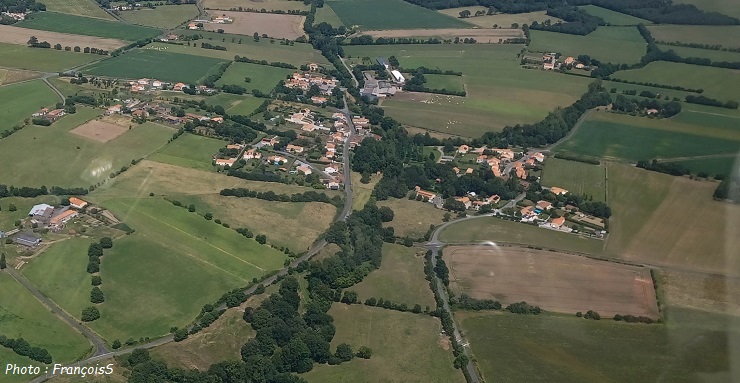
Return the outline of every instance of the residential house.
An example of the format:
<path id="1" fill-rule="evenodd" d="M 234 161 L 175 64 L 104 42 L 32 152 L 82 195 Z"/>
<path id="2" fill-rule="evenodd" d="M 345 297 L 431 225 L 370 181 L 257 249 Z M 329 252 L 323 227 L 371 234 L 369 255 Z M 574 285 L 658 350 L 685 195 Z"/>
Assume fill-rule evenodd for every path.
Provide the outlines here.
<path id="1" fill-rule="evenodd" d="M 328 174 L 334 174 L 339 172 L 339 167 L 334 165 L 329 165 L 324 168 L 324 172 Z"/>
<path id="2" fill-rule="evenodd" d="M 581 63 L 579 63 L 575 65 L 575 68 L 580 69 L 584 69 L 585 67 L 585 65 Z"/>
<path id="3" fill-rule="evenodd" d="M 233 165 L 237 160 L 236 158 L 232 158 L 224 159 L 219 158 L 215 160 L 215 164 L 218 166 L 233 166 Z"/>
<path id="4" fill-rule="evenodd" d="M 303 153 L 304 151 L 304 147 L 297 145 L 289 144 L 285 147 L 288 152 L 295 153 Z"/>
<path id="5" fill-rule="evenodd" d="M 85 201 L 76 197 L 71 197 L 69 198 L 70 206 L 76 209 L 84 209 L 88 204 L 89 203 Z"/>
<path id="6" fill-rule="evenodd" d="M 435 193 L 428 191 L 423 190 L 420 186 L 416 186 L 415 188 L 416 194 L 416 198 L 420 197 L 428 201 L 432 201 L 437 196 Z"/>
<path id="7" fill-rule="evenodd" d="M 249 149 L 245 151 L 243 155 L 243 159 L 247 160 L 254 159 L 258 159 L 262 157 L 262 154 L 255 149 Z"/>
<path id="8" fill-rule="evenodd" d="M 500 196 L 498 195 L 494 195 L 487 198 L 486 199 L 487 202 L 493 204 L 497 204 L 500 200 Z"/>
<path id="9" fill-rule="evenodd" d="M 310 175 L 312 173 L 312 169 L 307 165 L 301 165 L 296 168 L 296 169 L 306 175 Z"/>
<path id="10" fill-rule="evenodd" d="M 471 148 L 467 145 L 464 144 L 459 147 L 458 146 L 457 152 L 461 154 L 467 154 L 470 149 Z"/>
<path id="11" fill-rule="evenodd" d="M 141 118 L 145 118 L 148 117 L 149 113 L 145 110 L 141 109 L 139 109 L 132 112 L 132 116 Z"/>
<path id="12" fill-rule="evenodd" d="M 32 207 L 28 214 L 31 217 L 43 219 L 47 219 L 51 217 L 54 207 L 50 205 L 46 204 L 37 204 Z"/>
<path id="13" fill-rule="evenodd" d="M 545 158 L 544 154 L 540 152 L 535 152 L 537 153 L 532 154 L 531 158 L 533 158 L 538 162 L 543 162 Z"/>
<path id="14" fill-rule="evenodd" d="M 551 192 L 556 195 L 563 195 L 568 193 L 568 190 L 558 187 L 554 186 L 549 188 L 550 192 Z"/>
<path id="15" fill-rule="evenodd" d="M 495 149 L 491 149 L 491 150 L 499 155 L 502 160 L 513 160 L 514 156 L 513 150 L 509 149 L 505 149 L 493 148 Z"/>
<path id="16" fill-rule="evenodd" d="M 266 137 L 261 140 L 261 144 L 262 143 L 265 145 L 273 146 L 278 143 L 280 142 L 278 136 L 274 136 L 270 138 Z"/>
<path id="17" fill-rule="evenodd" d="M 352 118 L 352 123 L 357 127 L 365 127 L 369 126 L 369 120 L 366 118 L 358 116 L 356 116 Z"/>
<path id="18" fill-rule="evenodd" d="M 178 83 L 173 86 L 173 90 L 176 91 L 183 91 L 184 88 L 186 88 L 186 86 L 185 84 L 180 82 L 181 83 Z"/>
<path id="19" fill-rule="evenodd" d="M 327 102 L 327 98 L 324 97 L 314 96 L 311 98 L 312 103 L 320 105 L 325 103 Z"/>
<path id="20" fill-rule="evenodd" d="M 319 67 L 319 65 L 315 63 L 309 63 L 308 66 L 309 70 L 312 71 L 318 71 Z"/>
<path id="21" fill-rule="evenodd" d="M 576 61 L 573 57 L 569 56 L 564 60 L 564 64 L 568 65 L 572 64 Z"/>
<path id="22" fill-rule="evenodd" d="M 209 120 L 212 122 L 216 122 L 214 123 L 220 124 L 224 122 L 224 118 L 222 117 L 214 117 Z"/>
<path id="23" fill-rule="evenodd" d="M 487 162 L 488 157 L 485 155 L 479 155 L 476 159 L 476 163 L 480 164 L 486 162 Z"/>
<path id="24" fill-rule="evenodd" d="M 58 214 L 50 219 L 50 225 L 57 227 L 63 225 L 71 219 L 78 216 L 80 214 L 74 210 L 68 209 Z"/>
<path id="25" fill-rule="evenodd" d="M 522 208 L 520 211 L 522 217 L 522 221 L 526 221 L 529 222 L 533 221 L 537 218 L 537 214 L 535 211 L 535 207 L 533 206 L 529 206 Z"/>
<path id="26" fill-rule="evenodd" d="M 562 227 L 565 222 L 565 218 L 563 217 L 558 217 L 560 218 L 555 218 L 551 219 L 550 223 L 549 223 L 552 228 L 556 228 L 558 229 Z"/>
<path id="27" fill-rule="evenodd" d="M 465 172 L 465 174 L 472 174 L 474 171 L 474 169 L 472 168 L 467 168 Z"/>
<path id="28" fill-rule="evenodd" d="M 543 210 L 548 210 L 552 209 L 552 205 L 551 203 L 547 201 L 541 200 L 542 201 L 538 201 L 536 205 L 538 209 Z"/>
<path id="29" fill-rule="evenodd" d="M 284 157 L 276 155 L 272 156 L 271 155 L 268 159 L 268 162 L 271 163 L 278 165 L 284 163 L 286 163 L 288 160 Z"/>
<path id="30" fill-rule="evenodd" d="M 522 164 L 523 163 L 517 163 L 514 167 L 515 173 L 517 178 L 522 179 L 526 179 L 527 177 L 527 173 Z"/>
<path id="31" fill-rule="evenodd" d="M 196 23 L 189 23 L 187 26 L 188 29 L 191 30 L 195 30 L 199 29 L 199 28 Z"/>
<path id="32" fill-rule="evenodd" d="M 543 69 L 548 70 L 553 70 L 555 69 L 556 61 L 556 54 L 554 53 L 551 53 L 543 55 Z"/>
<path id="33" fill-rule="evenodd" d="M 466 197 L 454 197 L 455 200 L 459 202 L 463 203 L 466 209 L 470 209 L 472 205 L 471 201 L 469 197 L 465 196 Z"/>
<path id="34" fill-rule="evenodd" d="M 49 121 L 54 122 L 65 115 L 67 113 L 62 109 L 55 109 L 46 114 L 46 116 L 45 116 Z"/>
<path id="35" fill-rule="evenodd" d="M 243 149 L 245 145 L 241 144 L 228 144 L 226 147 L 226 149 L 235 150 L 239 150 Z"/>
<path id="36" fill-rule="evenodd" d="M 107 112 L 108 115 L 116 114 L 120 114 L 122 109 L 122 105 L 118 104 L 108 107 Z"/>
<path id="37" fill-rule="evenodd" d="M 32 114 L 32 117 L 41 117 L 46 115 L 49 111 L 49 109 L 47 108 L 42 108 L 42 109 Z"/>

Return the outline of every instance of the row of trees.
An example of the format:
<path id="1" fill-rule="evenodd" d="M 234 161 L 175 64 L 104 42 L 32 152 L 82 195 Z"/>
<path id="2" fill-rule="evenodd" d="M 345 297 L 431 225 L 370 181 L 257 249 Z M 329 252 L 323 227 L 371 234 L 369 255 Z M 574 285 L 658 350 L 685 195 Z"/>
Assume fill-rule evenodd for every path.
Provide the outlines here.
<path id="1" fill-rule="evenodd" d="M 49 190 L 45 185 L 38 188 L 28 187 L 21 187 L 9 186 L 0 184 L 0 198 L 9 197 L 11 196 L 31 198 L 43 195 L 84 195 L 88 194 L 88 190 L 83 188 L 64 188 L 56 186 L 52 186 Z"/>
<path id="2" fill-rule="evenodd" d="M 309 191 L 301 193 L 296 193 L 291 195 L 285 194 L 278 194 L 272 191 L 260 192 L 251 190 L 244 188 L 227 189 L 220 190 L 220 195 L 224 196 L 245 197 L 261 199 L 270 201 L 293 202 L 322 202 L 336 205 L 342 203 L 341 197 L 337 196 L 330 198 L 327 194 L 314 191 Z"/>
<path id="3" fill-rule="evenodd" d="M 623 111 L 621 112 L 632 113 L 653 109 L 658 111 L 657 116 L 667 118 L 677 114 L 682 110 L 681 103 L 674 101 L 663 103 L 654 99 L 648 100 L 643 99 L 641 100 L 629 98 L 622 95 L 617 95 L 617 96 L 612 104 L 612 110 Z M 645 93 L 641 93 L 642 97 Z"/>
<path id="4" fill-rule="evenodd" d="M 295 65 L 283 62 L 269 62 L 266 60 L 258 60 L 240 56 L 236 55 L 233 61 L 240 62 L 251 63 L 261 65 L 277 67 L 281 68 L 294 69 L 299 69 Z"/>
<path id="5" fill-rule="evenodd" d="M 0 346 L 11 349 L 17 354 L 22 356 L 26 356 L 33 360 L 47 364 L 52 364 L 52 358 L 48 350 L 40 347 L 32 346 L 23 338 L 19 338 L 15 339 L 0 335 Z"/>

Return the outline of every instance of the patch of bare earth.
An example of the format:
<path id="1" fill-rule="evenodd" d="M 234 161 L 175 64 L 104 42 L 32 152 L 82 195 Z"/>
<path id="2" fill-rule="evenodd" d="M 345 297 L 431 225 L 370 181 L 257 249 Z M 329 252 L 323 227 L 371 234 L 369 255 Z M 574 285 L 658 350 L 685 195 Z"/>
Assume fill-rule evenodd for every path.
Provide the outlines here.
<path id="1" fill-rule="evenodd" d="M 120 125 L 97 120 L 93 120 L 82 125 L 70 131 L 70 132 L 86 138 L 101 142 L 107 142 L 119 136 L 128 131 L 128 128 Z"/>
<path id="2" fill-rule="evenodd" d="M 524 301 L 549 311 L 573 314 L 579 311 L 593 310 L 607 317 L 617 314 L 627 314 L 659 318 L 659 313 L 652 279 L 648 268 L 608 262 L 575 255 L 515 247 L 483 246 L 453 246 L 445 249 L 444 254 L 450 267 L 451 286 L 459 293 L 465 293 L 474 298 L 499 300 L 503 305 Z"/>
<path id="3" fill-rule="evenodd" d="M 0 42 L 13 44 L 26 45 L 31 36 L 35 36 L 39 41 L 46 41 L 52 45 L 59 44 L 63 46 L 71 46 L 92 47 L 105 50 L 114 50 L 129 43 L 120 40 L 55 32 L 38 30 L 34 30 L 6 25 L 0 25 Z"/>
<path id="4" fill-rule="evenodd" d="M 369 35 L 375 38 L 381 37 L 386 38 L 391 38 L 414 37 L 420 38 L 433 37 L 447 39 L 453 39 L 457 37 L 461 39 L 468 38 L 473 38 L 479 43 L 498 43 L 510 38 L 524 38 L 523 31 L 518 29 L 417 29 L 407 30 L 373 30 L 361 32 L 361 35 Z"/>
<path id="5" fill-rule="evenodd" d="M 229 24 L 221 24 L 209 23 L 204 25 L 206 30 L 215 31 L 222 29 L 226 33 L 238 34 L 250 36 L 257 32 L 260 36 L 266 33 L 269 37 L 278 38 L 286 38 L 292 40 L 304 35 L 303 28 L 303 23 L 306 16 L 247 12 L 223 11 L 215 11 L 213 15 L 224 15 L 229 17 L 235 21 Z"/>

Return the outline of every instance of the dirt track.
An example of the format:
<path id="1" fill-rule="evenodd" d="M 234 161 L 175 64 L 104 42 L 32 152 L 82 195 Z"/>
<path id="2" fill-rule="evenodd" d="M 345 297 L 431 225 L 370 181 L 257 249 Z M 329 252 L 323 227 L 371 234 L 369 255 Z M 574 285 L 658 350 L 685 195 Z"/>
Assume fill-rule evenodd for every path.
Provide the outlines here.
<path id="1" fill-rule="evenodd" d="M 361 32 L 361 35 L 369 35 L 375 38 L 382 37 L 389 38 L 412 37 L 434 37 L 448 39 L 453 39 L 458 36 L 460 39 L 469 38 L 474 38 L 480 43 L 498 43 L 500 39 L 506 40 L 508 38 L 524 38 L 523 30 L 515 29 L 413 29 L 411 30 L 373 30 Z"/>
<path id="2" fill-rule="evenodd" d="M 292 40 L 304 35 L 303 28 L 303 23 L 306 16 L 245 12 L 221 11 L 211 11 L 214 16 L 226 15 L 235 21 L 230 24 L 219 24 L 211 23 L 205 24 L 205 29 L 211 31 L 216 31 L 221 28 L 227 33 L 237 34 L 251 36 L 256 32 L 260 35 L 266 34 L 270 37 L 277 38 L 286 38 Z"/>
<path id="3" fill-rule="evenodd" d="M 499 300 L 502 304 L 524 301 L 550 311 L 572 314 L 593 310 L 605 317 L 611 317 L 616 314 L 626 314 L 658 318 L 658 308 L 652 280 L 648 269 L 592 259 L 574 255 L 514 247 L 476 246 L 454 246 L 445 249 L 444 256 L 450 268 L 451 286 L 459 293 L 466 293 L 474 298 Z"/>
<path id="4" fill-rule="evenodd" d="M 128 43 L 120 40 L 70 34 L 29 29 L 5 25 L 0 25 L 0 42 L 13 44 L 26 45 L 31 36 L 35 36 L 40 41 L 47 41 L 53 46 L 57 44 L 70 47 L 79 46 L 82 48 L 87 47 L 92 47 L 110 51 L 128 44 Z"/>

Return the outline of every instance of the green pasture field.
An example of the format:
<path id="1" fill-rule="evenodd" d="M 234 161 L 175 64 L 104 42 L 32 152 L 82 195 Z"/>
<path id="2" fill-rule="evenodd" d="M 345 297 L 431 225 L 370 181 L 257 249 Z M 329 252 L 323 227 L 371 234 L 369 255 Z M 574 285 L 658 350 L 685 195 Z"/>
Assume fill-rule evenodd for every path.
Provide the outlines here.
<path id="1" fill-rule="evenodd" d="M 718 12 L 726 15 L 735 17 L 740 19 L 740 8 L 737 7 L 737 3 L 733 0 L 680 0 L 675 3 L 681 3 L 692 4 L 701 10 L 713 12 Z"/>
<path id="2" fill-rule="evenodd" d="M 105 56 L 63 51 L 59 51 L 52 49 L 42 49 L 32 48 L 22 45 L 0 43 L 0 66 L 4 67 L 49 72 L 56 72 L 75 67 L 103 58 Z"/>
<path id="3" fill-rule="evenodd" d="M 282 45 L 277 42 L 271 44 L 269 39 L 262 38 L 256 43 L 251 36 L 247 36 L 231 34 L 219 34 L 215 32 L 182 30 L 177 34 L 189 35 L 198 34 L 202 36 L 204 40 L 200 41 L 227 47 L 227 51 L 214 50 L 175 45 L 167 45 L 171 51 L 178 53 L 186 53 L 233 60 L 234 56 L 238 55 L 252 59 L 266 60 L 270 62 L 276 61 L 289 63 L 298 66 L 311 62 L 317 63 L 321 65 L 331 65 L 324 57 L 308 43 L 296 43 L 292 45 Z M 152 46 L 161 46 L 165 44 L 153 44 Z"/>
<path id="4" fill-rule="evenodd" d="M 399 0 L 341 0 L 337 1 L 326 1 L 346 26 L 359 26 L 364 30 L 389 29 L 403 29 L 468 28 L 472 25 L 461 20 Z"/>
<path id="5" fill-rule="evenodd" d="M 591 113 L 581 124 L 575 134 L 558 146 L 557 151 L 572 152 L 597 157 L 615 158 L 634 162 L 656 158 L 666 159 L 718 154 L 719 153 L 736 153 L 740 146 L 740 130 L 736 125 L 737 119 L 725 116 L 700 114 L 686 110 L 671 119 L 652 119 L 644 117 L 636 117 L 622 114 L 601 112 Z"/>
<path id="6" fill-rule="evenodd" d="M 544 186 L 557 186 L 569 190 L 570 193 L 578 195 L 586 195 L 591 197 L 597 201 L 605 201 L 606 195 L 606 170 L 605 166 L 588 164 L 580 162 L 565 160 L 552 157 L 544 161 L 544 166 L 541 177 L 541 184 Z"/>
<path id="7" fill-rule="evenodd" d="M 369 183 L 365 184 L 361 182 L 361 174 L 352 171 L 351 176 L 353 196 L 353 203 L 352 210 L 361 210 L 370 199 L 375 186 L 381 177 L 377 175 L 371 175 L 371 179 Z"/>
<path id="8" fill-rule="evenodd" d="M 219 149 L 225 147 L 227 142 L 217 139 L 186 133 L 175 140 L 162 147 L 150 156 L 149 155 L 148 159 L 169 164 L 203 170 L 212 170 L 212 156 L 217 153 Z"/>
<path id="9" fill-rule="evenodd" d="M 672 50 L 682 57 L 685 58 L 691 57 L 708 58 L 714 61 L 723 62 L 740 62 L 740 53 L 736 52 L 724 51 L 696 48 L 676 46 L 662 44 L 658 44 L 659 48 L 665 51 Z"/>
<path id="10" fill-rule="evenodd" d="M 116 39 L 127 41 L 136 41 L 157 36 L 161 31 L 157 29 L 128 24 L 119 22 L 79 16 L 62 13 L 50 12 L 41 12 L 33 14 L 24 21 L 16 24 L 16 26 L 33 29 L 100 37 Z"/>
<path id="11" fill-rule="evenodd" d="M 394 211 L 394 220 L 384 225 L 394 228 L 395 235 L 402 237 L 409 236 L 412 238 L 421 238 L 429 229 L 429 225 L 441 225 L 445 211 L 435 208 L 432 204 L 414 200 L 389 198 L 388 200 L 378 202 L 378 206 L 386 206 L 390 208 Z"/>
<path id="12" fill-rule="evenodd" d="M 22 186 L 40 186 L 87 187 L 108 178 L 110 173 L 130 164 L 131 160 L 141 158 L 153 152 L 166 143 L 175 130 L 152 123 L 137 125 L 117 138 L 103 143 L 84 138 L 68 131 L 99 115 L 101 111 L 88 108 L 78 107 L 76 114 L 65 116 L 50 127 L 30 125 L 18 132 L 0 141 L 0 163 L 13 163 L 14 172 L 0 172 L 0 183 Z M 28 152 L 39 146 L 45 148 L 46 155 L 41 157 L 28 156 Z"/>
<path id="13" fill-rule="evenodd" d="M 638 94 L 645 90 L 650 91 L 659 95 L 664 102 L 664 96 L 668 96 L 671 101 L 674 98 L 679 98 L 680 100 L 684 100 L 686 95 L 696 95 L 695 93 L 677 90 L 653 87 L 641 85 L 630 84 L 612 81 L 603 81 L 603 86 L 609 91 L 613 88 L 617 88 L 617 92 L 611 94 L 613 98 L 622 93 L 623 90 L 636 90 Z M 688 104 L 682 104 L 683 109 L 693 108 L 696 105 Z M 638 96 L 627 96 L 630 97 L 640 97 Z M 717 109 L 713 108 L 711 109 L 715 110 Z"/>
<path id="14" fill-rule="evenodd" d="M 611 77 L 625 80 L 639 82 L 678 86 L 695 89 L 704 89 L 702 95 L 723 101 L 734 100 L 740 101 L 736 90 L 740 85 L 740 76 L 735 75 L 737 70 L 660 61 L 650 63 L 645 68 L 617 72 Z"/>
<path id="15" fill-rule="evenodd" d="M 179 5 L 164 5 L 158 6 L 154 9 L 144 8 L 131 11 L 124 11 L 120 12 L 120 16 L 129 23 L 156 28 L 167 29 L 174 28 L 198 15 L 198 10 L 195 4 L 183 4 Z"/>
<path id="16" fill-rule="evenodd" d="M 316 9 L 314 24 L 318 24 L 322 22 L 325 22 L 335 27 L 343 26 L 344 24 L 334 11 L 329 5 L 325 3 L 323 7 Z"/>
<path id="17" fill-rule="evenodd" d="M 614 11 L 594 5 L 588 5 L 584 6 L 580 6 L 579 8 L 594 16 L 602 18 L 607 24 L 614 26 L 635 26 L 639 24 L 647 25 L 652 24 L 650 21 L 639 18 L 626 14 Z"/>
<path id="18" fill-rule="evenodd" d="M 737 155 L 729 155 L 725 157 L 705 158 L 687 160 L 671 161 L 681 165 L 689 169 L 692 173 L 697 174 L 701 172 L 705 172 L 711 176 L 719 175 L 728 176 L 738 160 Z"/>
<path id="19" fill-rule="evenodd" d="M 670 309 L 668 325 L 652 325 L 628 324 L 607 318 L 597 321 L 557 315 L 521 315 L 495 312 L 458 314 L 461 319 L 461 325 L 471 345 L 474 358 L 486 380 L 540 382 L 590 382 L 649 381 L 696 382 L 709 371 L 726 371 L 733 357 L 728 354 L 732 348 L 717 345 L 739 341 L 736 323 L 733 330 L 720 326 L 732 322 L 734 318 L 697 311 Z"/>
<path id="20" fill-rule="evenodd" d="M 115 21 L 116 19 L 108 13 L 94 0 L 46 0 L 44 4 L 45 4 L 48 11 L 56 12 L 93 18 L 97 18 L 111 20 Z"/>
<path id="21" fill-rule="evenodd" d="M 444 89 L 456 91 L 463 91 L 465 88 L 463 81 L 462 76 L 428 74 L 424 76 L 427 81 L 425 84 L 426 87 L 433 89 Z"/>
<path id="22" fill-rule="evenodd" d="M 206 9 L 211 9 L 228 10 L 241 8 L 245 9 L 268 10 L 281 10 L 285 11 L 294 10 L 299 10 L 306 11 L 310 10 L 310 6 L 306 5 L 301 1 L 289 0 L 275 0 L 259 1 L 251 0 L 247 1 L 241 0 L 207 0 L 203 3 Z M 322 9 L 321 7 L 316 10 Z"/>
<path id="23" fill-rule="evenodd" d="M 568 251 L 573 251 L 591 254 L 599 254 L 603 251 L 604 241 L 596 239 L 581 237 L 577 235 L 540 228 L 532 225 L 490 217 L 485 217 L 460 222 L 451 225 L 441 232 L 439 237 L 441 241 L 448 243 L 462 243 L 488 241 L 522 244 Z"/>
<path id="24" fill-rule="evenodd" d="M 222 106 L 229 115 L 249 115 L 262 104 L 265 100 L 246 95 L 237 95 L 225 93 L 220 93 L 216 95 L 208 97 L 205 100 L 207 105 L 213 106 L 218 105 Z"/>
<path id="25" fill-rule="evenodd" d="M 151 49 L 138 49 L 114 58 L 86 67 L 84 71 L 92 75 L 122 78 L 137 78 L 148 77 L 166 81 L 190 83 L 195 83 L 205 76 L 209 70 L 224 60 L 214 58 L 181 54 L 164 51 L 158 51 Z"/>
<path id="26" fill-rule="evenodd" d="M 538 70 L 521 69 L 517 56 L 523 47 L 518 45 L 474 44 L 464 46 L 451 44 L 441 45 L 344 46 L 345 52 L 357 62 L 364 57 L 396 56 L 402 67 L 409 69 L 422 66 L 462 72 L 468 97 L 405 93 L 383 100 L 382 105 L 388 114 L 404 124 L 414 127 L 424 128 L 437 132 L 468 137 L 479 137 L 486 131 L 501 131 L 505 126 L 539 121 L 556 107 L 569 105 L 582 95 L 591 79 L 583 77 L 569 76 Z"/>
<path id="27" fill-rule="evenodd" d="M 654 39 L 660 42 L 670 42 L 693 43 L 712 45 L 720 45 L 727 48 L 735 48 L 740 47 L 740 42 L 737 40 L 740 35 L 740 26 L 679 25 L 656 25 L 647 27 Z"/>
<path id="28" fill-rule="evenodd" d="M 630 64 L 637 63 L 646 51 L 646 42 L 639 33 L 636 27 L 613 27 L 600 27 L 586 36 L 573 35 L 554 32 L 531 30 L 531 43 L 529 47 L 531 51 L 560 53 L 565 56 L 577 57 L 579 55 L 584 54 L 603 62 L 622 63 Z"/>
<path id="29" fill-rule="evenodd" d="M 23 338 L 33 345 L 46 348 L 52 356 L 54 362 L 69 362 L 83 357 L 92 349 L 87 339 L 54 314 L 31 294 L 28 290 L 7 273 L 0 273 L 0 288 L 4 292 L 0 300 L 0 334 L 12 338 Z"/>
<path id="30" fill-rule="evenodd" d="M 22 124 L 26 118 L 30 118 L 33 113 L 44 107 L 49 107 L 60 101 L 58 97 L 46 84 L 39 80 L 4 86 L 0 87 L 0 122 L 0 131 L 11 130 L 16 124 Z"/>
<path id="31" fill-rule="evenodd" d="M 410 383 L 458 383 L 465 382 L 464 376 L 460 371 L 453 368 L 453 355 L 447 337 L 440 334 L 441 325 L 438 319 L 430 316 L 405 313 L 380 308 L 357 305 L 334 304 L 328 313 L 333 317 L 336 328 L 336 334 L 331 344 L 333 351 L 340 342 L 350 344 L 355 351 L 363 345 L 372 349 L 372 357 L 367 360 L 356 358 L 339 366 L 315 365 L 313 371 L 300 375 L 310 383 L 342 383 L 346 382 L 361 383 L 399 382 Z"/>
<path id="32" fill-rule="evenodd" d="M 0 347 L 0 358 L 6 366 L 9 364 L 14 364 L 20 366 L 39 365 L 41 364 L 27 357 L 19 355 L 11 349 L 3 347 Z M 17 383 L 28 382 L 34 377 L 34 375 L 8 374 L 3 376 L 3 383 Z"/>
<path id="33" fill-rule="evenodd" d="M 501 13 L 493 15 L 488 15 L 465 18 L 465 22 L 471 23 L 483 28 L 492 28 L 494 24 L 501 28 L 509 28 L 515 23 L 519 25 L 530 24 L 535 21 L 541 23 L 549 19 L 553 24 L 561 20 L 547 15 L 545 10 L 533 12 L 514 14 L 505 14 Z M 439 10 L 438 12 L 454 17 L 458 18 L 461 11 L 468 10 L 473 14 L 479 10 L 487 11 L 488 7 L 478 6 L 463 7 Z"/>
<path id="34" fill-rule="evenodd" d="M 216 85 L 238 85 L 244 87 L 249 91 L 257 89 L 265 93 L 268 93 L 277 86 L 279 81 L 285 79 L 287 75 L 293 73 L 293 70 L 289 69 L 248 63 L 234 62 L 227 70 L 221 78 L 217 81 Z M 245 77 L 250 77 L 252 82 L 245 82 Z"/>
<path id="35" fill-rule="evenodd" d="M 372 272 L 359 283 L 350 288 L 358 294 L 362 301 L 370 297 L 381 298 L 397 303 L 406 303 L 410 309 L 416 304 L 420 304 L 423 310 L 426 306 L 434 307 L 435 303 L 434 296 L 424 274 L 424 258 L 425 250 L 416 248 L 410 248 L 400 245 L 385 243 L 383 247 L 383 256 L 380 268 Z"/>

